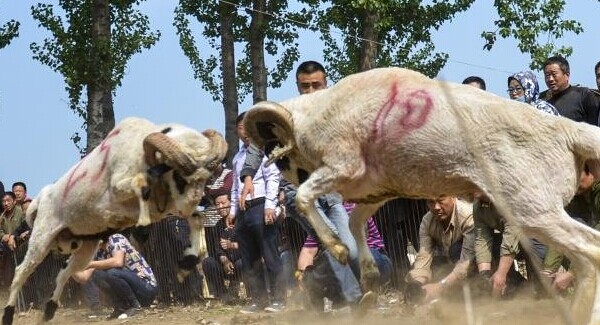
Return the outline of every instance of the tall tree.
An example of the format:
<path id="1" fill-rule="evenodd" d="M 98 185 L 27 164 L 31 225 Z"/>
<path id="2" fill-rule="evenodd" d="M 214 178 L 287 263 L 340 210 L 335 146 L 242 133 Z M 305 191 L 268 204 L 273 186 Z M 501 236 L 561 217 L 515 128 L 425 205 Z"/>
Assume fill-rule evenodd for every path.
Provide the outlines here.
<path id="1" fill-rule="evenodd" d="M 11 20 L 1 26 L 0 29 L 0 50 L 8 45 L 9 45 L 13 38 L 17 37 L 19 33 L 19 27 L 20 23 L 19 22 L 14 20 Z"/>
<path id="2" fill-rule="evenodd" d="M 460 12 L 467 10 L 475 0 L 441 0 L 432 2 L 419 0 L 330 0 L 320 9 L 316 23 L 322 32 L 322 38 L 325 43 L 325 60 L 328 66 L 328 74 L 334 81 L 349 74 L 381 66 L 400 66 L 418 70 L 429 76 L 435 76 L 447 61 L 448 56 L 443 53 L 434 53 L 434 45 L 431 39 L 431 33 Z M 337 35 L 338 30 L 341 36 Z"/>
<path id="3" fill-rule="evenodd" d="M 203 89 L 209 92 L 214 100 L 223 102 L 226 126 L 226 138 L 229 145 L 228 159 L 232 158 L 238 147 L 238 139 L 235 128 L 235 120 L 238 114 L 238 105 L 248 94 L 252 93 L 254 102 L 267 99 L 267 87 L 279 88 L 298 59 L 298 26 L 289 22 L 306 19 L 303 11 L 295 12 L 286 12 L 288 2 L 280 0 L 245 0 L 232 2 L 226 0 L 216 1 L 180 0 L 176 13 L 174 24 L 180 39 L 180 44 L 184 53 L 188 58 L 194 72 L 194 77 L 200 81 Z M 189 17 L 194 17 L 202 28 L 202 35 L 206 41 L 201 54 L 190 24 Z M 240 57 L 236 59 L 235 53 L 241 53 Z"/>
<path id="4" fill-rule="evenodd" d="M 331 78 L 336 80 L 348 74 L 373 68 L 379 66 L 401 66 L 418 70 L 432 77 L 444 66 L 448 58 L 447 54 L 434 52 L 434 45 L 431 41 L 431 32 L 451 20 L 457 13 L 468 10 L 475 0 L 441 0 L 437 1 L 409 0 L 330 0 L 317 5 L 319 14 L 316 22 L 325 43 L 325 57 Z M 493 22 L 498 28 L 494 31 L 483 31 L 482 36 L 486 41 L 484 49 L 491 50 L 498 34 L 503 38 L 511 37 L 517 40 L 519 49 L 524 53 L 530 53 L 532 68 L 539 69 L 546 58 L 553 54 L 571 55 L 573 48 L 566 46 L 556 46 L 553 41 L 560 38 L 567 32 L 581 33 L 583 29 L 576 20 L 562 19 L 566 0 L 534 0 L 530 1 L 510 0 L 494 0 L 494 6 L 499 18 Z"/>
<path id="5" fill-rule="evenodd" d="M 115 124 L 112 97 L 122 81 L 128 60 L 135 54 L 151 47 L 160 37 L 159 31 L 150 32 L 148 17 L 137 10 L 141 0 L 61 0 L 57 3 L 65 14 L 59 15 L 54 12 L 55 5 L 39 3 L 31 8 L 33 17 L 52 33 L 53 37 L 45 39 L 42 44 L 34 43 L 30 45 L 34 58 L 64 76 L 69 99 L 69 107 L 84 120 L 83 126 L 87 133 L 87 143 L 84 149 L 79 143 L 81 138 L 77 132 L 72 138 L 82 154 L 91 151 L 105 137 Z M 87 92 L 87 101 L 81 99 L 84 88 Z"/>
<path id="6" fill-rule="evenodd" d="M 530 68 L 537 70 L 541 69 L 545 60 L 553 54 L 568 56 L 572 54 L 572 47 L 566 46 L 556 47 L 554 40 L 559 39 L 567 32 L 578 34 L 583 31 L 581 24 L 574 20 L 560 18 L 564 12 L 566 0 L 532 0 L 528 1 L 510 0 L 495 0 L 494 4 L 500 17 L 493 22 L 498 28 L 494 31 L 483 31 L 482 36 L 486 42 L 484 49 L 491 50 L 496 41 L 497 34 L 504 38 L 514 37 L 518 42 L 518 48 L 523 53 L 528 53 L 531 58 Z"/>

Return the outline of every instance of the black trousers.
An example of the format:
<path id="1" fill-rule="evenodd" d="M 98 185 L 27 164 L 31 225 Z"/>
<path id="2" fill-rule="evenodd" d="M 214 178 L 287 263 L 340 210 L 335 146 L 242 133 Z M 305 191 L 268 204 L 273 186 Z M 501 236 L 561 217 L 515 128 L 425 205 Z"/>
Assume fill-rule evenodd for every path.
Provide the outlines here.
<path id="1" fill-rule="evenodd" d="M 247 285 L 249 297 L 255 302 L 261 304 L 267 304 L 270 290 L 272 300 L 278 302 L 284 302 L 285 294 L 283 267 L 282 261 L 278 252 L 279 228 L 279 221 L 273 225 L 265 225 L 264 220 L 264 202 L 252 205 L 245 211 L 239 211 L 236 217 L 236 234 L 239 245 L 239 250 L 242 260 L 243 274 L 243 278 Z M 264 274 L 264 268 L 266 271 L 269 292 L 267 290 L 267 285 Z"/>

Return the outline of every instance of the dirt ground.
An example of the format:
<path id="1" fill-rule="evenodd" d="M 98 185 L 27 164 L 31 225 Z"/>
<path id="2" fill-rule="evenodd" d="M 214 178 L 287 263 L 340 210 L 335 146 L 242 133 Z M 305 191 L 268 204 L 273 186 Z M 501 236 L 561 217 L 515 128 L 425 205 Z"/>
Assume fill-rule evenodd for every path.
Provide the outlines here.
<path id="1" fill-rule="evenodd" d="M 462 299 L 443 299 L 432 305 L 411 308 L 401 302 L 395 293 L 379 297 L 378 307 L 369 310 L 365 316 L 360 318 L 346 310 L 323 313 L 308 312 L 302 309 L 300 304 L 291 303 L 286 311 L 278 314 L 262 313 L 250 315 L 243 315 L 239 313 L 240 306 L 224 306 L 214 300 L 208 300 L 204 303 L 190 306 L 179 306 L 162 308 L 152 307 L 143 310 L 140 314 L 125 320 L 105 320 L 104 316 L 93 318 L 87 318 L 87 309 L 59 308 L 54 319 L 49 324 L 71 325 L 96 323 L 105 325 L 120 324 L 148 324 L 159 325 L 202 324 L 206 325 L 229 324 L 233 325 L 254 324 L 284 325 L 289 324 L 324 324 L 335 323 L 368 325 L 407 324 L 461 324 L 476 325 L 480 324 L 507 325 L 543 324 L 548 325 L 565 323 L 561 318 L 556 304 L 551 299 L 535 300 L 528 294 L 520 294 L 510 300 L 479 299 L 473 302 L 471 317 L 468 319 L 466 311 L 467 306 Z M 42 313 L 36 309 L 15 316 L 15 324 L 36 324 Z M 567 307 L 568 302 L 560 298 L 560 303 Z M 109 313 L 108 308 L 105 314 Z"/>

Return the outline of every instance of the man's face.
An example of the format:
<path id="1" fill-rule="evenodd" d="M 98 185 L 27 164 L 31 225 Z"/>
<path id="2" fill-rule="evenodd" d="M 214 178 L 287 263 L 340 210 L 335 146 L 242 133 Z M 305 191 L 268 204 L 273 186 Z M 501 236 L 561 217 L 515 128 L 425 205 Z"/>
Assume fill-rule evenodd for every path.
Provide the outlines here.
<path id="1" fill-rule="evenodd" d="M 16 197 L 16 201 L 18 202 L 22 202 L 25 200 L 26 196 L 26 192 L 23 186 L 17 185 L 13 187 L 12 190 Z"/>
<path id="2" fill-rule="evenodd" d="M 249 140 L 246 134 L 243 121 L 237 124 L 237 134 L 240 140 L 246 145 L 250 144 L 249 143 Z"/>
<path id="3" fill-rule="evenodd" d="M 298 74 L 297 79 L 297 84 L 298 90 L 300 94 L 307 94 L 312 93 L 318 90 L 325 89 L 327 86 L 326 78 L 325 74 L 321 71 L 317 71 L 309 74 L 307 73 L 302 73 Z"/>
<path id="4" fill-rule="evenodd" d="M 2 205 L 5 211 L 10 212 L 12 211 L 16 204 L 16 201 L 9 195 L 4 195 L 2 198 Z"/>
<path id="5" fill-rule="evenodd" d="M 587 173 L 584 171 L 582 171 L 580 177 L 579 184 L 577 192 L 577 194 L 581 194 L 587 192 L 592 186 L 594 181 L 594 177 L 592 173 Z"/>
<path id="6" fill-rule="evenodd" d="M 227 195 L 219 195 L 215 200 L 215 206 L 216 206 L 218 210 L 218 214 L 222 217 L 226 217 L 229 215 L 230 209 L 230 203 L 231 203 Z"/>
<path id="7" fill-rule="evenodd" d="M 597 86 L 597 89 L 600 90 L 600 67 L 597 68 L 599 69 L 596 69 L 595 73 Z"/>
<path id="8" fill-rule="evenodd" d="M 560 92 L 568 88 L 569 84 L 569 75 L 563 72 L 558 64 L 554 63 L 555 64 L 550 64 L 544 67 L 544 72 L 545 82 L 547 86 L 551 91 L 555 93 Z"/>
<path id="9" fill-rule="evenodd" d="M 427 205 L 429 209 L 433 215 L 436 221 L 440 222 L 445 221 L 449 221 L 451 217 L 454 210 L 455 197 L 449 196 L 442 196 L 437 199 L 433 200 L 427 200 Z"/>

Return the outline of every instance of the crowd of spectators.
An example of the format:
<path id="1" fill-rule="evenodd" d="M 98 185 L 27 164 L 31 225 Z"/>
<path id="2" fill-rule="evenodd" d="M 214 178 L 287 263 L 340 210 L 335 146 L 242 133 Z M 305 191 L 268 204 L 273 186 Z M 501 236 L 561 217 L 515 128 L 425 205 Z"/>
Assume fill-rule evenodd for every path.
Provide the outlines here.
<path id="1" fill-rule="evenodd" d="M 230 167 L 223 163 L 210 180 L 198 211 L 205 216 L 205 236 L 208 255 L 183 282 L 177 281 L 178 259 L 190 244 L 188 220 L 173 215 L 147 228 L 128 230 L 105 239 L 100 245 L 95 259 L 82 271 L 74 275 L 70 291 L 74 299 L 84 300 L 95 314 L 103 304 L 113 308 L 108 318 L 128 318 L 148 305 L 193 304 L 211 296 L 225 304 L 241 304 L 241 313 L 280 312 L 286 309 L 288 298 L 301 291 L 306 297 L 306 308 L 323 310 L 325 301 L 333 302 L 331 307 L 362 311 L 376 304 L 377 293 L 362 291 L 355 242 L 350 233 L 348 219 L 353 206 L 334 193 L 320 197 L 316 205 L 318 213 L 349 249 L 349 264 L 341 264 L 321 245 L 312 227 L 295 208 L 296 187 L 282 178 L 275 164 L 267 165 L 261 150 L 251 145 L 243 129 L 243 113 L 238 117 L 237 128 L 242 144 Z M 543 297 L 546 293 L 538 283 L 546 280 L 559 291 L 564 291 L 576 280 L 567 259 L 551 247 L 546 247 L 532 238 L 524 238 L 520 231 L 499 215 L 493 204 L 482 193 L 473 193 L 474 201 L 448 196 L 418 200 L 399 199 L 388 202 L 365 226 L 368 243 L 381 275 L 380 292 L 394 289 L 402 293 L 409 304 L 431 301 L 456 291 L 460 282 L 472 281 L 482 294 L 508 298 L 525 283 L 531 283 L 535 297 Z M 568 61 L 559 56 L 549 58 L 544 65 L 544 79 L 548 89 L 542 93 L 533 71 L 521 71 L 507 77 L 507 94 L 510 99 L 526 103 L 544 113 L 599 125 L 600 95 L 596 90 L 569 84 L 570 70 Z M 24 182 L 15 182 L 8 192 L 0 181 L 0 193 L 2 200 L 0 223 L 0 287 L 9 285 L 15 267 L 25 254 L 30 228 L 24 218 L 31 200 Z M 567 210 L 572 217 L 592 227 L 597 227 L 600 210 L 600 182 L 586 169 L 581 176 L 579 191 Z M 21 299 L 24 306 L 39 306 L 52 290 L 47 284 L 56 274 L 66 258 L 52 253 L 29 279 Z M 297 89 L 301 95 L 327 88 L 326 70 L 317 61 L 306 61 L 299 66 L 296 73 Z M 485 80 L 471 75 L 462 83 L 485 90 Z M 593 70 L 600 90 L 600 61 Z M 409 262 L 410 247 L 416 251 L 414 264 Z M 539 277 L 533 269 L 544 270 Z"/>

